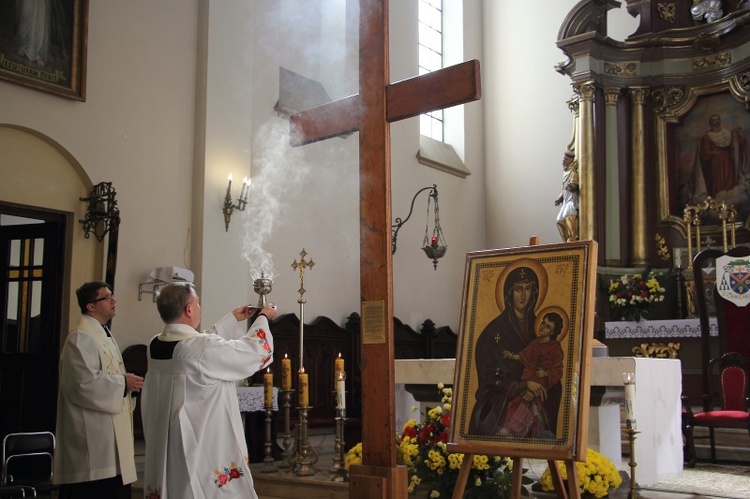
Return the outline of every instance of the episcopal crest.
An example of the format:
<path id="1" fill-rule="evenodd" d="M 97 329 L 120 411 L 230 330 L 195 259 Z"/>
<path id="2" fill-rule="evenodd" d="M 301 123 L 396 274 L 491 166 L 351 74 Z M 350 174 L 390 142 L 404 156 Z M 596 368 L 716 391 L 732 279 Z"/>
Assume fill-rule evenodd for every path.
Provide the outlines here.
<path id="1" fill-rule="evenodd" d="M 719 295 L 739 306 L 745 307 L 750 302 L 750 258 L 736 257 L 725 256 L 716 259 L 716 284 Z"/>

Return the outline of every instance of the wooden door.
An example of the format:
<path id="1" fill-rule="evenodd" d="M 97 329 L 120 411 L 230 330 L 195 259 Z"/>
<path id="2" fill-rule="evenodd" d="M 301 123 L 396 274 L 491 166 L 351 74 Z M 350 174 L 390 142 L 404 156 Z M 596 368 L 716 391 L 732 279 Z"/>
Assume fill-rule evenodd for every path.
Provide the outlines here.
<path id="1" fill-rule="evenodd" d="M 59 351 L 61 330 L 62 280 L 65 257 L 64 253 L 65 215 L 11 205 L 0 204 L 0 310 L 2 317 L 0 324 L 0 417 L 0 438 L 11 432 L 26 431 L 55 430 Z"/>

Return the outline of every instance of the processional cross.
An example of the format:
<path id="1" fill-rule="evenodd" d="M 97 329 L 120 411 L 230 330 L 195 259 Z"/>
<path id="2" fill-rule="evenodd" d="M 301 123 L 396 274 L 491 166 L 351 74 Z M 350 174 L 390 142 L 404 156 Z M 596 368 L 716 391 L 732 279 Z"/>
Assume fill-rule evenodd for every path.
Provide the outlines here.
<path id="1" fill-rule="evenodd" d="M 407 471 L 405 467 L 398 467 L 394 439 L 398 431 L 395 422 L 395 390 L 393 328 L 393 290 L 391 236 L 391 219 L 390 123 L 432 111 L 477 100 L 481 97 L 479 63 L 475 60 L 395 83 L 390 83 L 388 52 L 388 0 L 360 0 L 359 47 L 359 93 L 317 108 L 301 112 L 291 117 L 291 142 L 294 147 L 359 131 L 360 147 L 360 262 L 362 345 L 362 399 L 363 465 L 352 467 L 349 493 L 352 498 L 401 498 L 407 495 Z"/>

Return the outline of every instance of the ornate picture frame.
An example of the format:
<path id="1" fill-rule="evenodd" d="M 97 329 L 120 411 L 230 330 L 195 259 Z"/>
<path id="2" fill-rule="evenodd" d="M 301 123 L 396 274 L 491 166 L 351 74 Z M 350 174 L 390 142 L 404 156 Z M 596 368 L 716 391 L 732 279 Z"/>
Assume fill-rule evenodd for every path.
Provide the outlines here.
<path id="1" fill-rule="evenodd" d="M 664 107 L 656 109 L 657 170 L 659 174 L 659 207 L 661 224 L 677 228 L 686 237 L 686 231 L 683 211 L 687 205 L 695 206 L 705 202 L 708 196 L 717 201 L 732 205 L 737 211 L 736 228 L 741 229 L 750 216 L 750 145 L 746 142 L 745 133 L 750 133 L 750 114 L 747 106 L 749 85 L 748 74 L 741 74 L 720 82 L 701 86 L 689 87 L 684 91 L 676 87 L 670 90 L 672 98 Z M 702 221 L 703 230 L 707 235 L 721 232 L 721 221 L 717 213 L 709 210 Z M 718 171 L 721 167 L 726 170 L 726 179 L 706 177 L 712 169 Z M 725 153 L 719 151 L 719 144 L 724 145 Z"/>
<path id="2" fill-rule="evenodd" d="M 573 460 L 586 455 L 591 359 L 596 282 L 597 244 L 592 241 L 575 242 L 473 252 L 467 253 L 454 385 L 453 407 L 449 448 L 453 451 L 507 456 Z"/>
<path id="3" fill-rule="evenodd" d="M 88 0 L 58 0 L 47 2 L 38 2 L 34 0 L 22 0 L 14 2 L 0 2 L 0 79 L 75 100 L 86 101 L 86 76 Z"/>

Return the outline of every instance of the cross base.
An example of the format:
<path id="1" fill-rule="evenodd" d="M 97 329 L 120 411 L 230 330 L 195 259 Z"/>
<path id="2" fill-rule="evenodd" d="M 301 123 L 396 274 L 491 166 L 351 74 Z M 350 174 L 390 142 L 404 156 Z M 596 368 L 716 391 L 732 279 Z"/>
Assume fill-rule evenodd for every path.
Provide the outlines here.
<path id="1" fill-rule="evenodd" d="M 352 465 L 350 469 L 349 488 L 349 499 L 406 499 L 408 495 L 408 470 L 405 466 L 387 467 L 363 465 Z"/>

